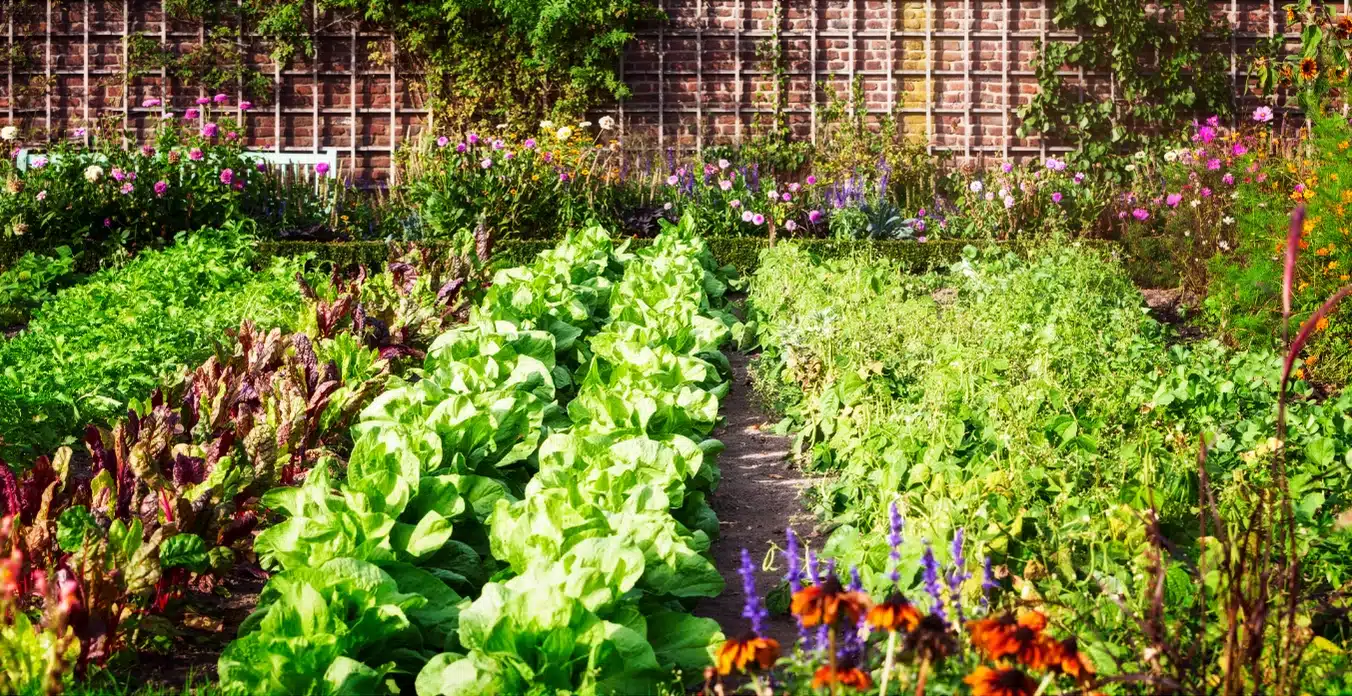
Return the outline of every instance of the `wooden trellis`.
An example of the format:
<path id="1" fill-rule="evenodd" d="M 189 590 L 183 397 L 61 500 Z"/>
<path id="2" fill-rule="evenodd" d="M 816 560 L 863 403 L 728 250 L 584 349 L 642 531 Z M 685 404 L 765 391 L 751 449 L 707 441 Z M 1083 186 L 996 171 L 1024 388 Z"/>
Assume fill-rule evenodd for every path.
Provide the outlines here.
<path id="1" fill-rule="evenodd" d="M 844 94 L 854 78 L 864 81 L 869 115 L 892 114 L 933 149 L 948 149 L 965 158 L 1039 156 L 1062 149 L 1055 143 L 1017 136 L 1016 109 L 1036 86 L 1029 61 L 1036 41 L 1076 41 L 1076 35 L 1054 29 L 1046 0 L 654 0 L 670 18 L 641 34 L 621 63 L 621 73 L 635 95 L 615 108 L 624 137 L 682 149 L 746 138 L 784 102 L 790 126 L 801 138 L 822 138 L 823 82 Z M 125 80 L 133 39 L 144 36 L 177 51 L 209 40 L 207 29 L 166 21 L 167 0 L 3 0 L 8 55 L 0 105 L 6 121 L 59 138 L 112 112 L 129 123 L 128 141 L 145 135 L 162 108 L 140 106 L 144 97 L 161 98 L 180 114 L 204 91 L 178 82 L 164 67 Z M 394 177 L 392 155 L 403 141 L 420 133 L 429 116 L 415 87 L 419 75 L 400 64 L 392 37 L 315 10 L 310 13 L 316 55 L 281 64 L 273 62 L 256 34 L 234 27 L 248 67 L 271 78 L 271 103 L 247 113 L 232 113 L 246 121 L 250 146 L 280 152 L 315 152 L 339 147 L 345 167 L 375 178 Z M 1275 0 L 1215 0 L 1214 9 L 1237 29 L 1228 41 L 1230 79 L 1242 85 L 1244 54 L 1253 41 L 1271 36 L 1283 26 Z M 755 50 L 770 39 L 779 41 L 788 92 L 784 95 L 772 67 Z M 1117 87 L 1107 76 L 1065 71 L 1072 84 L 1117 95 Z M 383 59 L 375 62 L 362 48 L 377 45 Z"/>

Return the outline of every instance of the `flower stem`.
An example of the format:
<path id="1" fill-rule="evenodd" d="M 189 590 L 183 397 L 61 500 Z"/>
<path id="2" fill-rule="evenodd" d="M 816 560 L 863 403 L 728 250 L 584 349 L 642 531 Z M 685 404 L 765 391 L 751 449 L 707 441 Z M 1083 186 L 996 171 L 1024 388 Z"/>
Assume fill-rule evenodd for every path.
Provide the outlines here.
<path id="1" fill-rule="evenodd" d="M 917 678 L 917 682 L 915 696 L 923 696 L 925 690 L 928 674 L 929 660 L 927 656 L 926 658 L 922 658 L 918 671 Z"/>
<path id="2" fill-rule="evenodd" d="M 1034 695 L 1035 696 L 1042 696 L 1050 684 L 1053 678 L 1053 673 L 1049 672 L 1044 677 Z"/>
<path id="3" fill-rule="evenodd" d="M 836 669 L 837 652 L 836 633 L 835 627 L 833 625 L 828 632 L 828 649 L 829 653 L 828 657 L 831 676 L 830 687 L 830 692 L 832 696 L 838 696 L 838 685 Z"/>
<path id="4" fill-rule="evenodd" d="M 887 644 L 885 660 L 880 682 L 880 696 L 887 696 L 889 680 L 894 666 L 897 633 L 895 630 L 889 632 L 888 644 Z"/>

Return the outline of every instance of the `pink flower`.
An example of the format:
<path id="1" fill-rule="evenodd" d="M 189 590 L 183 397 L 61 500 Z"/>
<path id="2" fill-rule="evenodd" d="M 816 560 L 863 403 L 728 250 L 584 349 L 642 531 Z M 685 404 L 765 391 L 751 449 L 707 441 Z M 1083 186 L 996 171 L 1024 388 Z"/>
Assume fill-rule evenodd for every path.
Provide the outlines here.
<path id="1" fill-rule="evenodd" d="M 189 152 L 189 159 L 193 161 L 200 161 L 204 159 L 204 155 L 203 151 L 199 148 L 192 148 Z"/>
<path id="2" fill-rule="evenodd" d="M 159 180 L 152 186 L 156 197 L 162 197 L 168 188 L 167 182 L 163 180 Z"/>
<path id="3" fill-rule="evenodd" d="M 123 195 L 130 195 L 134 190 L 134 185 L 129 182 L 122 184 L 120 191 Z"/>
<path id="4" fill-rule="evenodd" d="M 467 151 L 468 147 L 465 142 L 461 142 L 457 144 L 455 149 L 457 153 L 463 154 Z"/>
<path id="5" fill-rule="evenodd" d="M 201 134 L 203 137 L 210 138 L 215 137 L 219 131 L 219 127 L 213 122 L 208 122 L 201 129 Z"/>
<path id="6" fill-rule="evenodd" d="M 230 185 L 234 179 L 234 174 L 233 170 L 229 168 L 226 168 L 220 171 L 219 179 L 222 184 Z"/>
<path id="7" fill-rule="evenodd" d="M 748 210 L 742 212 L 741 218 L 743 222 L 751 222 L 754 216 L 752 212 Z"/>
<path id="8" fill-rule="evenodd" d="M 163 102 L 157 98 L 147 98 L 142 103 L 142 108 L 148 108 L 160 106 Z"/>
<path id="9" fill-rule="evenodd" d="M 721 179 L 719 182 L 719 186 L 722 191 L 729 191 L 733 186 L 732 182 L 726 179 Z"/>
<path id="10" fill-rule="evenodd" d="M 728 203 L 729 207 L 735 209 L 739 208 L 741 205 L 740 199 L 734 199 Z"/>
<path id="11" fill-rule="evenodd" d="M 1233 174 L 1227 172 L 1222 178 L 1223 183 L 1227 185 L 1233 185 L 1235 180 Z"/>
<path id="12" fill-rule="evenodd" d="M 253 106 L 252 102 L 246 101 L 241 101 L 238 106 L 240 111 L 249 111 Z"/>
<path id="13" fill-rule="evenodd" d="M 1210 126 L 1214 128 L 1219 126 L 1220 121 L 1218 115 L 1214 115 L 1209 117 L 1206 122 L 1208 126 Z"/>
<path id="14" fill-rule="evenodd" d="M 1199 127 L 1197 133 L 1192 140 L 1205 144 L 1208 144 L 1212 142 L 1216 136 L 1215 128 L 1210 126 L 1205 125 Z"/>
<path id="15" fill-rule="evenodd" d="M 797 223 L 792 220 L 788 220 L 785 224 L 785 229 L 791 232 L 797 229 Z"/>
<path id="16" fill-rule="evenodd" d="M 328 173 L 330 169 L 330 165 L 325 162 L 320 162 L 315 165 L 315 172 L 319 175 L 324 175 Z"/>
<path id="17" fill-rule="evenodd" d="M 48 195 L 46 190 L 41 190 L 36 196 L 37 201 L 44 201 Z"/>
<path id="18" fill-rule="evenodd" d="M 822 220 L 824 216 L 822 210 L 814 209 L 808 213 L 809 222 L 814 225 L 818 223 Z"/>
<path id="19" fill-rule="evenodd" d="M 1273 118 L 1273 109 L 1269 106 L 1260 106 L 1253 112 L 1253 121 L 1263 123 L 1270 122 Z"/>
<path id="20" fill-rule="evenodd" d="M 83 127 L 78 127 L 73 130 L 73 136 L 76 138 L 84 138 L 87 134 L 87 129 Z"/>
<path id="21" fill-rule="evenodd" d="M 48 158 L 44 156 L 39 156 L 34 158 L 30 164 L 31 169 L 40 169 L 44 167 L 48 164 Z"/>
<path id="22" fill-rule="evenodd" d="M 1054 192 L 1051 196 L 1052 201 L 1057 204 L 1061 203 L 1062 198 L 1062 194 L 1059 192 Z"/>
<path id="23" fill-rule="evenodd" d="M 491 144 L 492 149 L 497 150 L 502 150 L 505 146 L 505 142 L 500 139 L 494 139 Z"/>
<path id="24" fill-rule="evenodd" d="M 111 227 L 112 223 L 111 219 L 109 218 L 105 218 L 103 222 L 104 227 L 107 228 Z"/>
<path id="25" fill-rule="evenodd" d="M 1001 168 L 1004 173 L 1008 173 L 1012 172 L 1013 166 L 1012 162 L 1004 162 L 1001 166 Z"/>
<path id="26" fill-rule="evenodd" d="M 1176 208 L 1180 204 L 1183 197 L 1182 194 L 1176 193 L 1171 193 L 1166 196 L 1166 204 L 1172 208 Z"/>
<path id="27" fill-rule="evenodd" d="M 480 163 L 481 168 L 486 170 L 493 166 L 493 162 L 491 158 L 485 157 Z"/>
<path id="28" fill-rule="evenodd" d="M 119 168 L 114 167 L 111 171 L 111 175 L 115 180 L 120 182 L 124 180 L 126 176 L 125 172 Z"/>
<path id="29" fill-rule="evenodd" d="M 1132 212 L 1133 217 L 1139 221 L 1144 221 L 1149 218 L 1150 215 L 1149 212 L 1144 209 L 1140 208 L 1135 208 Z"/>
<path id="30" fill-rule="evenodd" d="M 815 185 L 817 182 L 817 178 L 813 175 L 808 175 L 805 182 L 809 185 Z"/>
<path id="31" fill-rule="evenodd" d="M 229 96 L 223 93 L 219 93 L 213 96 L 213 101 L 218 104 L 223 104 L 229 101 Z"/>
<path id="32" fill-rule="evenodd" d="M 1248 152 L 1248 149 L 1243 143 L 1237 142 L 1232 146 L 1232 154 L 1235 156 L 1242 156 Z"/>
<path id="33" fill-rule="evenodd" d="M 200 97 L 195 100 L 196 105 L 206 105 L 211 103 L 211 99 L 206 97 Z"/>
<path id="34" fill-rule="evenodd" d="M 927 213 L 926 209 L 924 208 L 920 208 L 917 213 L 917 217 L 922 218 L 926 217 Z"/>
<path id="35" fill-rule="evenodd" d="M 1214 171 L 1219 170 L 1221 166 L 1221 161 L 1217 158 L 1213 158 L 1208 160 L 1206 164 L 1206 168 L 1210 171 Z"/>
<path id="36" fill-rule="evenodd" d="M 1006 209 L 1009 209 L 1013 207 L 1015 203 L 1015 199 L 1010 195 L 1006 195 L 1003 200 Z"/>
<path id="37" fill-rule="evenodd" d="M 763 214 L 756 213 L 752 218 L 752 223 L 758 226 L 764 224 L 765 218 Z"/>
<path id="38" fill-rule="evenodd" d="M 232 141 L 236 140 L 239 137 L 236 131 L 228 131 L 225 136 L 227 140 Z"/>
<path id="39" fill-rule="evenodd" d="M 510 151 L 506 151 L 504 154 L 504 159 L 509 160 L 513 159 L 515 156 L 514 152 Z"/>
<path id="40" fill-rule="evenodd" d="M 436 143 L 438 146 L 443 148 L 447 146 L 450 142 L 448 137 L 443 135 L 437 138 Z"/>
<path id="41" fill-rule="evenodd" d="M 1085 178 L 1085 174 L 1083 172 L 1079 172 L 1074 175 L 1073 180 L 1075 184 L 1081 184 Z"/>
<path id="42" fill-rule="evenodd" d="M 566 182 L 570 179 L 566 172 L 560 172 L 559 177 L 559 182 Z"/>
<path id="43" fill-rule="evenodd" d="M 1209 198 L 1212 194 L 1212 190 L 1208 187 L 1203 187 L 1200 192 L 1200 193 L 1203 198 Z"/>
<path id="44" fill-rule="evenodd" d="M 467 136 L 467 140 L 470 145 L 474 145 L 478 143 L 480 138 L 477 133 L 471 132 Z"/>
<path id="45" fill-rule="evenodd" d="M 789 202 L 793 199 L 790 193 L 784 192 L 781 196 L 782 201 Z"/>
<path id="46" fill-rule="evenodd" d="M 523 147 L 528 150 L 534 149 L 536 145 L 536 141 L 532 138 L 527 138 L 523 143 Z"/>
<path id="47" fill-rule="evenodd" d="M 719 159 L 718 164 L 718 168 L 721 170 L 725 170 L 732 164 L 728 160 L 724 159 Z"/>
<path id="48" fill-rule="evenodd" d="M 801 189 L 800 184 L 796 183 L 791 183 L 788 187 L 789 191 L 796 193 Z"/>
<path id="49" fill-rule="evenodd" d="M 199 118 L 200 114 L 199 110 L 194 108 L 190 108 L 185 112 L 184 117 L 185 119 L 192 120 Z"/>
<path id="50" fill-rule="evenodd" d="M 671 186 L 675 186 L 679 183 L 679 178 L 674 174 L 669 176 L 666 180 L 667 185 Z"/>

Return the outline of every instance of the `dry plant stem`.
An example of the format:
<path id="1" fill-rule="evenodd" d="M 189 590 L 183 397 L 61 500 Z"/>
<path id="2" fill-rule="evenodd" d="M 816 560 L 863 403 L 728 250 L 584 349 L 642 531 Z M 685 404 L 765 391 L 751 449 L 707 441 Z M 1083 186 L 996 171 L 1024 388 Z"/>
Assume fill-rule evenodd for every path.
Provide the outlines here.
<path id="1" fill-rule="evenodd" d="M 1050 672 L 1044 676 L 1033 696 L 1042 696 L 1052 681 L 1054 675 Z"/>
<path id="2" fill-rule="evenodd" d="M 837 642 L 835 626 L 834 626 L 829 629 L 828 634 L 829 664 L 831 676 L 830 685 L 830 692 L 832 696 L 838 696 L 839 690 L 836 671 L 837 659 Z"/>
<path id="3" fill-rule="evenodd" d="M 895 652 L 897 635 L 897 631 L 890 631 L 886 651 L 885 661 L 881 678 L 879 696 L 887 696 L 889 681 L 895 662 Z"/>
<path id="4" fill-rule="evenodd" d="M 918 669 L 915 696 L 923 696 L 925 690 L 928 674 L 929 661 L 927 657 L 923 658 Z"/>

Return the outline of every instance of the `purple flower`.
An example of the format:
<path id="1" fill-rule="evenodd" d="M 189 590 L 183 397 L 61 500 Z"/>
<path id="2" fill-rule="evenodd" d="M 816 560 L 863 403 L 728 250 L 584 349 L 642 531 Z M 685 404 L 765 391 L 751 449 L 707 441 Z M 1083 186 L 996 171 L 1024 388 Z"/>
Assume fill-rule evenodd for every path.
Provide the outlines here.
<path id="1" fill-rule="evenodd" d="M 769 615 L 768 611 L 762 603 L 758 595 L 755 582 L 755 569 L 749 551 L 743 547 L 741 554 L 741 563 L 739 571 L 743 581 L 743 589 L 745 600 L 742 616 L 749 620 L 752 632 L 758 635 L 765 635 L 765 622 Z"/>
<path id="2" fill-rule="evenodd" d="M 1226 173 L 1222 178 L 1223 183 L 1227 185 L 1233 185 L 1235 181 L 1234 177 L 1232 173 Z"/>
<path id="3" fill-rule="evenodd" d="M 480 167 L 485 170 L 491 168 L 493 165 L 493 159 L 486 157 L 480 161 Z"/>
<path id="4" fill-rule="evenodd" d="M 110 218 L 106 218 L 103 222 L 104 227 L 106 228 L 110 228 L 112 224 L 112 222 Z"/>
<path id="5" fill-rule="evenodd" d="M 922 208 L 919 209 L 917 213 L 917 217 L 922 218 L 926 217 L 927 213 L 926 209 L 922 207 Z"/>
<path id="6" fill-rule="evenodd" d="M 130 195 L 134 190 L 134 185 L 129 182 L 122 184 L 120 191 L 123 195 Z"/>
<path id="7" fill-rule="evenodd" d="M 900 548 L 903 541 L 902 532 L 904 525 L 904 520 L 900 513 L 895 501 L 890 504 L 889 511 L 889 530 L 888 542 L 890 550 L 889 557 L 892 564 L 892 569 L 888 577 L 894 584 L 900 581 L 900 569 L 901 553 Z"/>
<path id="8" fill-rule="evenodd" d="M 1085 174 L 1083 172 L 1079 172 L 1074 175 L 1073 180 L 1076 185 L 1081 184 L 1085 178 Z"/>
<path id="9" fill-rule="evenodd" d="M 87 129 L 83 127 L 78 127 L 73 130 L 73 136 L 76 138 L 84 138 L 87 134 Z"/>
<path id="10" fill-rule="evenodd" d="M 673 174 L 669 176 L 666 180 L 667 185 L 674 186 L 678 184 L 679 180 L 678 176 Z"/>
<path id="11" fill-rule="evenodd" d="M 793 196 L 789 193 L 786 192 L 780 195 L 783 202 L 791 202 Z"/>
<path id="12" fill-rule="evenodd" d="M 1059 204 L 1062 200 L 1062 195 L 1059 191 L 1052 193 L 1051 198 L 1054 203 Z"/>
<path id="13" fill-rule="evenodd" d="M 1196 134 L 1193 139 L 1196 142 L 1200 142 L 1204 144 L 1209 144 L 1216 138 L 1216 132 L 1214 127 L 1204 125 L 1199 127 Z"/>
<path id="14" fill-rule="evenodd" d="M 266 172 L 267 168 L 266 162 L 260 161 L 256 163 L 255 167 L 258 172 Z"/>
<path id="15" fill-rule="evenodd" d="M 818 559 L 814 552 L 809 548 L 807 553 L 808 569 L 808 574 L 812 584 L 819 584 L 820 580 Z"/>
<path id="16" fill-rule="evenodd" d="M 217 104 L 223 104 L 229 101 L 229 96 L 223 93 L 219 93 L 213 96 L 213 101 Z"/>
<path id="17" fill-rule="evenodd" d="M 1051 157 L 1044 162 L 1046 169 L 1056 172 L 1062 171 L 1066 168 L 1066 164 L 1064 161 Z"/>
<path id="18" fill-rule="evenodd" d="M 471 132 L 467 136 L 467 140 L 470 145 L 476 145 L 479 141 L 479 137 L 477 133 Z"/>
<path id="19" fill-rule="evenodd" d="M 330 165 L 325 162 L 320 162 L 315 165 L 315 172 L 320 175 L 324 175 L 328 173 L 330 169 Z"/>
<path id="20" fill-rule="evenodd" d="M 824 216 L 823 212 L 819 209 L 816 209 L 809 211 L 808 216 L 809 222 L 814 225 L 820 223 Z"/>
<path id="21" fill-rule="evenodd" d="M 1221 161 L 1217 158 L 1210 158 L 1206 164 L 1206 168 L 1210 171 L 1215 171 L 1221 169 Z"/>
<path id="22" fill-rule="evenodd" d="M 218 125 L 213 122 L 207 122 L 201 129 L 201 135 L 208 138 L 215 137 L 219 131 Z"/>
<path id="23" fill-rule="evenodd" d="M 252 102 L 246 101 L 241 101 L 238 106 L 240 111 L 249 111 L 253 106 Z"/>
<path id="24" fill-rule="evenodd" d="M 920 232 L 924 232 L 926 228 L 926 224 L 924 220 L 920 220 L 915 223 L 915 229 Z"/>
<path id="25" fill-rule="evenodd" d="M 211 103 L 211 99 L 206 97 L 200 97 L 195 100 L 196 105 L 206 105 Z"/>
<path id="26" fill-rule="evenodd" d="M 739 199 L 734 199 L 729 202 L 729 207 L 735 209 L 740 207 L 741 203 Z"/>
<path id="27" fill-rule="evenodd" d="M 1006 195 L 1003 200 L 1004 206 L 1008 209 L 1012 208 L 1015 203 L 1015 199 L 1010 195 Z"/>
<path id="28" fill-rule="evenodd" d="M 817 182 L 817 178 L 813 175 L 808 175 L 805 180 L 808 185 L 815 185 Z"/>
<path id="29" fill-rule="evenodd" d="M 1209 187 L 1203 187 L 1200 192 L 1202 198 L 1206 198 L 1210 197 L 1213 192 Z"/>
<path id="30" fill-rule="evenodd" d="M 230 185 L 234 179 L 234 174 L 233 170 L 229 168 L 226 168 L 220 171 L 219 179 L 222 184 Z"/>
<path id="31" fill-rule="evenodd" d="M 204 159 L 204 155 L 203 151 L 199 148 L 192 148 L 189 152 L 189 159 L 193 161 L 199 161 Z"/>
<path id="32" fill-rule="evenodd" d="M 1214 128 L 1219 126 L 1220 120 L 1218 115 L 1213 115 L 1208 118 L 1206 122 L 1208 126 L 1210 126 Z"/>
<path id="33" fill-rule="evenodd" d="M 1253 112 L 1253 120 L 1256 122 L 1263 123 L 1270 122 L 1273 118 L 1273 109 L 1269 106 L 1260 106 Z"/>
<path id="34" fill-rule="evenodd" d="M 443 148 L 447 146 L 451 140 L 446 136 L 444 135 L 437 138 L 436 142 L 437 146 Z"/>
<path id="35" fill-rule="evenodd" d="M 145 108 L 157 107 L 161 105 L 162 101 L 157 98 L 148 98 L 142 101 L 142 107 Z"/>
<path id="36" fill-rule="evenodd" d="M 34 158 L 30 164 L 31 169 L 40 169 L 44 167 L 48 164 L 48 158 L 44 156 L 39 156 Z"/>
<path id="37" fill-rule="evenodd" d="M 536 145 L 535 139 L 531 138 L 527 138 L 523 143 L 523 147 L 528 150 L 534 149 Z"/>
<path id="38" fill-rule="evenodd" d="M 116 181 L 121 182 L 127 177 L 125 173 L 121 168 L 114 167 L 111 171 L 111 175 Z"/>
<path id="39" fill-rule="evenodd" d="M 785 229 L 791 232 L 797 229 L 797 223 L 793 220 L 789 220 L 785 222 Z"/>
<path id="40" fill-rule="evenodd" d="M 1150 217 L 1149 212 L 1141 208 L 1137 208 L 1132 211 L 1132 215 L 1136 220 L 1140 221 L 1144 221 Z"/>
<path id="41" fill-rule="evenodd" d="M 168 189 L 168 185 L 166 181 L 160 180 L 153 185 L 153 189 L 156 197 L 162 197 Z"/>
<path id="42" fill-rule="evenodd" d="M 468 148 L 467 144 L 465 142 L 461 142 L 456 145 L 455 152 L 462 154 L 466 152 Z"/>
<path id="43" fill-rule="evenodd" d="M 1247 146 L 1240 142 L 1236 142 L 1232 147 L 1232 154 L 1235 156 L 1242 156 L 1248 152 Z"/>
<path id="44" fill-rule="evenodd" d="M 964 528 L 959 528 L 956 532 L 950 549 L 954 567 L 948 576 L 948 583 L 953 602 L 957 620 L 960 624 L 965 623 L 962 607 L 960 601 L 960 589 L 963 582 L 970 578 L 970 574 L 964 573 L 965 561 L 963 550 Z"/>
<path id="45" fill-rule="evenodd" d="M 190 120 L 199 118 L 200 114 L 199 110 L 195 108 L 190 108 L 185 111 L 184 118 Z"/>
<path id="46" fill-rule="evenodd" d="M 922 561 L 924 584 L 926 591 L 932 598 L 934 602 L 930 612 L 947 623 L 947 617 L 942 596 L 942 590 L 939 579 L 940 575 L 937 560 L 934 555 L 932 547 L 926 540 Z"/>
<path id="47" fill-rule="evenodd" d="M 1009 162 L 1004 162 L 1001 166 L 1001 168 L 1004 173 L 1008 173 L 1012 172 L 1013 167 L 1013 163 Z"/>
<path id="48" fill-rule="evenodd" d="M 765 223 L 765 218 L 763 214 L 755 213 L 752 219 L 753 224 L 759 226 Z"/>
<path id="49" fill-rule="evenodd" d="M 992 590 L 999 589 L 999 585 L 995 580 L 992 569 L 992 562 L 990 557 L 986 556 L 983 561 L 983 571 L 982 594 L 981 605 L 983 609 L 988 608 L 990 595 Z"/>
<path id="50" fill-rule="evenodd" d="M 505 146 L 505 142 L 500 139 L 494 139 L 491 144 L 492 150 L 502 150 Z"/>
<path id="51" fill-rule="evenodd" d="M 1181 193 L 1171 193 L 1166 196 L 1165 204 L 1172 208 L 1176 208 L 1180 204 L 1183 197 Z M 1137 219 L 1143 219 L 1142 217 Z"/>

